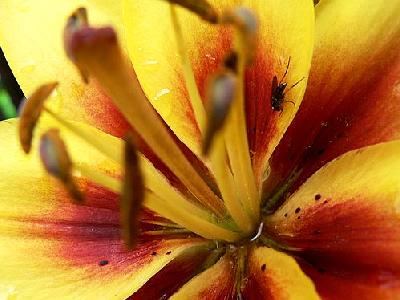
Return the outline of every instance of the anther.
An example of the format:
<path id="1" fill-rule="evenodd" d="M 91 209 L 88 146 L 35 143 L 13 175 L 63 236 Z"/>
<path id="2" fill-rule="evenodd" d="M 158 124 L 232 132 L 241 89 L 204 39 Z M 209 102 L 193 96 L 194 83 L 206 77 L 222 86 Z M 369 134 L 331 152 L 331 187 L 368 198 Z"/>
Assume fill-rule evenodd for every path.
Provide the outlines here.
<path id="1" fill-rule="evenodd" d="M 64 45 L 67 56 L 73 61 L 75 62 L 76 60 L 74 49 L 75 46 L 73 37 L 75 33 L 83 28 L 87 28 L 89 25 L 87 12 L 85 8 L 79 8 L 74 11 L 68 19 L 67 23 L 64 29 Z M 84 82 L 88 83 L 89 79 L 89 75 L 87 71 L 83 68 L 82 68 L 77 64 L 78 69 Z"/>
<path id="2" fill-rule="evenodd" d="M 32 142 L 33 136 L 33 132 L 43 109 L 43 105 L 46 100 L 52 93 L 59 83 L 53 82 L 41 86 L 26 100 L 24 104 L 20 115 L 19 128 L 19 135 L 20 143 L 25 153 L 29 153 L 31 149 Z"/>
<path id="3" fill-rule="evenodd" d="M 139 216 L 144 200 L 145 189 L 144 182 L 139 163 L 139 156 L 131 135 L 128 135 L 125 140 L 125 145 L 124 150 L 125 154 L 124 169 L 124 177 L 122 191 L 121 195 L 120 210 L 122 229 L 123 238 L 127 247 L 131 250 L 136 244 L 139 231 Z"/>
<path id="4" fill-rule="evenodd" d="M 197 15 L 204 20 L 210 23 L 215 24 L 218 22 L 218 14 L 214 8 L 205 0 L 165 0 L 172 4 L 176 4 L 181 6 L 189 10 L 193 13 Z"/>
<path id="5" fill-rule="evenodd" d="M 66 148 L 65 144 L 61 138 L 57 129 L 50 129 L 45 133 L 41 136 L 40 143 L 40 157 L 44 167 L 48 173 L 58 179 L 66 188 L 70 194 L 74 201 L 79 203 L 83 201 L 83 197 L 79 189 L 74 181 L 72 177 L 72 163 L 69 155 Z"/>
<path id="6" fill-rule="evenodd" d="M 232 103 L 235 97 L 237 84 L 237 77 L 231 72 L 225 72 L 215 76 L 212 80 L 209 86 L 208 91 L 207 118 L 207 126 L 205 136 L 203 142 L 203 154 L 207 154 L 210 148 L 213 139 L 216 133 L 223 127 Z"/>

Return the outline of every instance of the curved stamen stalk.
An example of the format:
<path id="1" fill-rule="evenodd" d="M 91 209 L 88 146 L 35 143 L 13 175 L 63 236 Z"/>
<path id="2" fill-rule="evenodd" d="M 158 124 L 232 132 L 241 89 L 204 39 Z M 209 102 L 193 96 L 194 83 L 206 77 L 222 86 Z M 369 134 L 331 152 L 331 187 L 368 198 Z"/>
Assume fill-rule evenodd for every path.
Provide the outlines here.
<path id="1" fill-rule="evenodd" d="M 184 77 L 186 85 L 190 100 L 199 129 L 203 132 L 205 126 L 205 122 L 206 116 L 204 106 L 202 101 L 196 84 L 194 75 L 193 70 L 190 63 L 186 49 L 184 46 L 184 41 L 182 32 L 176 11 L 175 7 L 171 4 L 170 6 L 172 22 L 176 39 L 179 55 L 181 59 Z"/>

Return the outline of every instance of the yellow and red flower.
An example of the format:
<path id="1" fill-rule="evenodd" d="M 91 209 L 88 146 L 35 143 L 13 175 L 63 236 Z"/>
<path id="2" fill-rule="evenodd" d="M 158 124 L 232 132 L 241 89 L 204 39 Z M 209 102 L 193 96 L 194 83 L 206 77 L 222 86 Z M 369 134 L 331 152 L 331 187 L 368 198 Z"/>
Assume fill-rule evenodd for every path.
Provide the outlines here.
<path id="1" fill-rule="evenodd" d="M 211 0 L 209 6 L 195 6 L 204 1 L 170 1 L 188 6 L 201 16 L 166 1 L 151 0 L 111 2 L 95 0 L 45 1 L 1 0 L 0 5 L 0 43 L 24 92 L 31 95 L 20 119 L 0 122 L 1 157 L 0 210 L 0 295 L 6 299 L 227 299 L 397 299 L 400 292 L 400 49 L 400 1 L 322 0 L 315 7 L 312 0 Z M 25 155 L 17 141 L 16 132 L 19 125 L 24 150 L 29 153 L 32 130 L 40 116 L 34 137 L 31 154 Z M 274 94 L 274 86 L 288 84 L 284 95 Z M 69 14 L 84 5 L 89 13 L 88 23 L 83 9 Z M 41 158 L 47 170 L 43 171 L 38 152 L 39 142 Z M 281 101 L 271 107 L 272 95 Z M 47 174 L 58 175 L 58 182 Z"/>

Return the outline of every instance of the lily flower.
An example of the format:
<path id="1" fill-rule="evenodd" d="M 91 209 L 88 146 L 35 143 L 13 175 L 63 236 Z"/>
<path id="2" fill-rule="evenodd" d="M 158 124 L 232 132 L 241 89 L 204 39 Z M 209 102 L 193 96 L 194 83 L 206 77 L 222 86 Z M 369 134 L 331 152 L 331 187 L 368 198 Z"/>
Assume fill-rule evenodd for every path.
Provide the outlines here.
<path id="1" fill-rule="evenodd" d="M 19 83 L 28 96 L 19 118 L 0 122 L 0 139 L 3 153 L 0 157 L 0 297 L 6 299 L 396 299 L 400 293 L 400 0 L 322 0 L 316 5 L 310 0 L 204 0 L 49 1 L 1 0 L 0 5 L 0 43 Z"/>

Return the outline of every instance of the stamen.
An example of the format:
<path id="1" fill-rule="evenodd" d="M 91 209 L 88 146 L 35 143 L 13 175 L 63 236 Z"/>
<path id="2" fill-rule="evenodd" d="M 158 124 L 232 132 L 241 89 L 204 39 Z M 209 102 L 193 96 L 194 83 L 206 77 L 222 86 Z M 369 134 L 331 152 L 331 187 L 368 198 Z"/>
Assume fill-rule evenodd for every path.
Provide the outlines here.
<path id="1" fill-rule="evenodd" d="M 189 10 L 193 13 L 197 15 L 204 20 L 213 24 L 217 23 L 218 21 L 218 14 L 214 8 L 205 0 L 165 0 L 172 4 L 176 4 L 181 6 Z"/>
<path id="2" fill-rule="evenodd" d="M 204 130 L 205 122 L 205 112 L 203 104 L 196 84 L 194 75 L 188 56 L 186 49 L 184 46 L 185 45 L 182 32 L 176 11 L 174 5 L 170 4 L 171 13 L 171 17 L 176 38 L 179 55 L 181 59 L 184 77 L 189 96 L 194 113 L 199 129 L 202 131 Z"/>
<path id="3" fill-rule="evenodd" d="M 57 129 L 51 129 L 41 136 L 40 145 L 40 156 L 44 167 L 49 174 L 60 180 L 69 192 L 73 200 L 80 204 L 83 200 L 83 197 L 79 189 L 75 183 L 72 177 L 72 164 L 68 153 L 65 145 L 61 138 Z"/>
<path id="4" fill-rule="evenodd" d="M 32 142 L 33 136 L 33 132 L 35 128 L 42 111 L 45 100 L 50 96 L 59 83 L 53 82 L 40 86 L 25 102 L 20 116 L 19 127 L 19 135 L 20 143 L 25 153 L 29 153 L 31 149 Z"/>
<path id="5" fill-rule="evenodd" d="M 246 65 L 251 62 L 253 55 L 253 51 L 257 48 L 252 44 L 256 41 L 257 24 L 251 12 L 243 8 L 237 8 L 234 12 L 225 14 L 222 18 L 222 22 L 234 23 L 235 29 L 235 53 L 237 53 L 237 70 L 238 84 L 236 96 L 227 124 L 225 134 L 227 148 L 232 171 L 240 199 L 247 213 L 251 214 L 252 220 L 257 220 L 259 216 L 260 206 L 259 208 L 260 197 L 258 193 L 252 168 L 248 144 L 247 136 L 245 112 L 244 91 L 245 69 Z"/>
<path id="6" fill-rule="evenodd" d="M 144 181 L 140 170 L 139 157 L 136 148 L 130 136 L 128 136 L 125 141 L 125 147 L 124 177 L 120 205 L 120 209 L 122 229 L 123 238 L 128 248 L 131 249 L 136 245 L 139 227 L 139 216 L 144 199 L 144 190 L 145 192 Z"/>
<path id="7" fill-rule="evenodd" d="M 215 240 L 222 240 L 232 242 L 239 240 L 241 236 L 237 233 L 214 224 L 207 220 L 191 213 L 191 210 L 188 210 L 178 205 L 171 206 L 167 201 L 165 201 L 154 194 L 150 192 L 146 194 L 145 205 L 150 209 L 174 222 L 179 224 L 191 231 L 205 238 Z M 195 206 L 187 202 L 185 203 L 188 205 Z"/>
<path id="8" fill-rule="evenodd" d="M 226 207 L 235 222 L 242 231 L 246 233 L 251 233 L 253 225 L 252 221 L 244 211 L 235 189 L 235 185 L 232 174 L 229 168 L 223 132 L 220 132 L 224 124 L 230 108 L 235 96 L 237 81 L 236 77 L 232 72 L 228 71 L 217 75 L 211 81 L 208 91 L 208 106 L 207 104 L 208 120 L 207 129 L 204 143 L 203 144 L 203 153 L 208 153 L 212 140 L 213 144 L 211 154 L 212 167 Z"/>
<path id="9" fill-rule="evenodd" d="M 188 188 L 198 200 L 202 204 L 219 216 L 223 216 L 225 212 L 223 204 L 198 174 L 173 140 L 160 118 L 144 94 L 135 73 L 130 64 L 125 58 L 117 42 L 117 38 L 113 29 L 109 28 L 96 29 L 88 27 L 75 32 L 71 37 L 69 46 L 75 58 L 74 62 L 82 69 L 88 71 L 98 79 L 102 86 L 126 118 L 158 156 Z"/>

